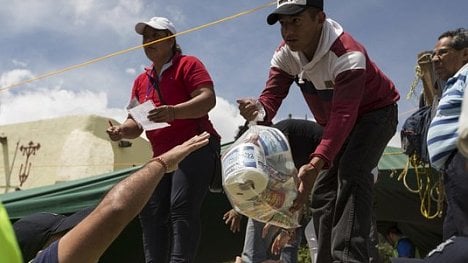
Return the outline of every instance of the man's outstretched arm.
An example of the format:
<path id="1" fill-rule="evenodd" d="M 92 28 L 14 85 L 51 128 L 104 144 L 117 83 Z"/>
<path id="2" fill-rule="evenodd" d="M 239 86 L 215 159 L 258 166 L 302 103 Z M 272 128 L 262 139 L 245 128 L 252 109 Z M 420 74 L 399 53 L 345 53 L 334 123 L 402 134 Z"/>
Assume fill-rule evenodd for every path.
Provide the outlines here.
<path id="1" fill-rule="evenodd" d="M 101 256 L 109 246 L 125 227 L 141 210 L 147 202 L 163 175 L 167 172 L 175 170 L 179 162 L 192 152 L 202 147 L 208 143 L 209 134 L 205 132 L 192 138 L 184 143 L 172 149 L 158 157 L 151 160 L 140 169 L 113 187 L 106 195 L 93 212 L 69 232 L 60 239 L 58 246 L 58 257 L 60 263 L 68 263 L 75 262 L 79 263 L 88 262 L 97 262 Z"/>

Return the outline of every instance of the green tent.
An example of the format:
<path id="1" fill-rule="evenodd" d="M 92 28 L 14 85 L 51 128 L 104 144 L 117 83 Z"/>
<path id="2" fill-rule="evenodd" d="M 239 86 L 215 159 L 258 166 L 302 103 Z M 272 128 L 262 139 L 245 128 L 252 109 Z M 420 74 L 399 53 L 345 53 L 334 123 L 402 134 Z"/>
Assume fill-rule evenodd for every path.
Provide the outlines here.
<path id="1" fill-rule="evenodd" d="M 136 167 L 111 173 L 63 183 L 0 195 L 0 200 L 7 210 L 10 218 L 14 221 L 24 216 L 35 212 L 44 211 L 66 214 L 70 214 L 84 207 L 95 206 L 107 191 L 116 183 L 128 176 L 140 167 Z M 243 233 L 232 234 L 222 221 L 223 214 L 231 208 L 228 199 L 222 194 L 216 194 L 208 193 L 202 209 L 202 235 L 197 262 L 226 262 L 235 258 L 242 251 Z M 136 217 L 128 226 L 102 257 L 100 262 L 145 262 L 142 248 L 141 235 L 138 219 Z"/>
<path id="2" fill-rule="evenodd" d="M 444 211 L 443 210 L 444 203 L 443 198 L 438 202 L 437 186 L 440 186 L 439 173 L 432 169 L 424 169 L 420 167 L 415 168 L 410 165 L 408 168 L 408 158 L 399 147 L 387 147 L 378 165 L 379 171 L 379 178 L 374 188 L 374 206 L 377 225 L 379 232 L 385 236 L 388 227 L 395 225 L 401 230 L 403 234 L 412 240 L 418 248 L 421 256 L 425 255 L 442 241 L 442 227 Z"/>
<path id="3" fill-rule="evenodd" d="M 409 192 L 402 183 L 395 177 L 406 167 L 407 159 L 398 148 L 388 146 L 379 163 L 379 179 L 375 187 L 375 213 L 380 232 L 384 233 L 389 224 L 396 223 L 404 233 L 414 241 L 423 255 L 436 246 L 441 240 L 441 226 L 442 218 L 426 219 L 420 212 L 420 199 L 418 194 Z M 28 214 L 40 211 L 48 211 L 58 213 L 68 214 L 85 207 L 96 205 L 106 192 L 115 184 L 139 168 L 135 167 L 101 175 L 54 185 L 0 195 L 0 199 L 6 207 L 10 217 L 13 221 Z M 226 197 L 222 194 L 215 194 L 209 193 L 202 209 L 202 238 L 198 254 L 197 262 L 226 262 L 234 259 L 242 251 L 244 232 L 232 234 L 224 224 L 222 217 L 224 213 L 230 209 L 230 205 Z M 143 256 L 141 245 L 140 230 L 138 220 L 134 219 L 109 249 L 102 258 L 100 262 L 143 262 Z M 409 169 L 407 177 L 408 184 L 414 184 L 416 177 L 413 169 Z M 224 144 L 224 149 L 229 146 Z"/>

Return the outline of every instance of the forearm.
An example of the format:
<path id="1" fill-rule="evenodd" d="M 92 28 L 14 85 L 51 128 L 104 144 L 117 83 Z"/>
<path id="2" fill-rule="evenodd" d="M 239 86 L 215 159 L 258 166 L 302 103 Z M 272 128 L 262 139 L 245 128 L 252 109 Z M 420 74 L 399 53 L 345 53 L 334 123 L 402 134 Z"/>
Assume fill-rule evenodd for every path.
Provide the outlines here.
<path id="1" fill-rule="evenodd" d="M 124 123 L 120 125 L 120 131 L 123 139 L 134 139 L 140 136 L 143 131 L 143 130 L 131 116 L 127 116 L 129 117 L 124 121 Z"/>
<path id="2" fill-rule="evenodd" d="M 125 227 L 141 210 L 149 199 L 155 188 L 164 174 L 164 168 L 159 162 L 151 161 L 138 171 L 125 179 L 110 190 L 92 213 L 60 240 L 59 253 L 59 258 L 61 263 L 77 262 L 96 262 L 99 258 Z"/>
<path id="3" fill-rule="evenodd" d="M 212 87 L 203 87 L 198 89 L 191 94 L 192 98 L 185 102 L 174 105 L 174 109 L 175 119 L 189 119 L 200 118 L 208 114 L 209 111 L 215 106 L 216 102 L 216 97 Z"/>
<path id="4" fill-rule="evenodd" d="M 155 161 L 151 161 L 138 171 L 132 175 L 128 177 L 111 189 L 101 202 L 96 209 L 102 215 L 108 215 L 114 222 L 118 222 L 123 227 L 137 215 L 142 209 L 148 200 L 164 174 L 164 169 L 162 165 Z"/>
<path id="5" fill-rule="evenodd" d="M 179 162 L 192 152 L 208 144 L 210 133 L 204 132 L 201 134 L 193 137 L 182 144 L 173 148 L 161 156 L 153 159 L 140 169 L 113 187 L 106 195 L 96 208 L 82 221 L 60 239 L 58 249 L 59 263 L 66 263 L 97 262 L 99 258 L 125 227 L 142 209 L 151 196 L 159 182 L 166 172 L 171 172 L 176 169 Z"/>

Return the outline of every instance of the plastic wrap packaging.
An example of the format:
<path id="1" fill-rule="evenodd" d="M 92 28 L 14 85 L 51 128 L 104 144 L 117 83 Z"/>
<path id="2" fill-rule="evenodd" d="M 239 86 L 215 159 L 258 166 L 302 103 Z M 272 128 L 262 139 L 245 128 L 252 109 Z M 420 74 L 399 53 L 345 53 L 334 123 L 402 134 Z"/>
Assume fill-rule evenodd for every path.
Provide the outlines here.
<path id="1" fill-rule="evenodd" d="M 295 228 L 299 226 L 297 213 L 291 213 L 289 209 L 297 195 L 297 171 L 293 162 L 289 145 L 283 133 L 276 128 L 257 125 L 252 125 L 241 137 L 237 139 L 222 157 L 223 179 L 223 187 L 234 209 L 240 213 L 261 222 L 268 223 L 284 228 Z"/>

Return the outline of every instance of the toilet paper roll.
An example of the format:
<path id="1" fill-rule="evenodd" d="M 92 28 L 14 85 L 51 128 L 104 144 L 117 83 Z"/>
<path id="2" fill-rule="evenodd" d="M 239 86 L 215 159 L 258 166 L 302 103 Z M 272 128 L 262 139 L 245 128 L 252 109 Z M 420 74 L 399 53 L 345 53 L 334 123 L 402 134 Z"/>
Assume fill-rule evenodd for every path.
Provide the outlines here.
<path id="1" fill-rule="evenodd" d="M 249 168 L 245 168 L 237 173 L 230 176 L 225 180 L 224 187 L 225 191 L 232 197 L 238 200 L 248 200 L 255 197 L 259 196 L 266 188 L 268 184 L 269 179 L 267 175 L 259 169 Z"/>
<path id="2" fill-rule="evenodd" d="M 222 163 L 224 179 L 232 175 L 232 174 L 236 174 L 246 168 L 262 169 L 266 162 L 264 154 L 260 147 L 252 143 L 242 143 L 230 149 L 227 153 L 223 155 L 222 159 Z"/>

